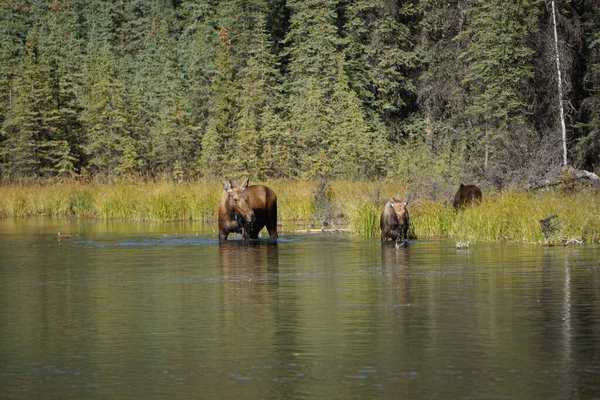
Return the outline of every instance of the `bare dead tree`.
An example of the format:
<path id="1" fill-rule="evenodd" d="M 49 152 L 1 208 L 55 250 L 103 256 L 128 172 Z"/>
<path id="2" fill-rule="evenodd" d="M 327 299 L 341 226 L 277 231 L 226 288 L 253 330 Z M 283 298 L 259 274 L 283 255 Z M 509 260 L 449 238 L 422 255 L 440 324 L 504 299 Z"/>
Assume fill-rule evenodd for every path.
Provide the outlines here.
<path id="1" fill-rule="evenodd" d="M 553 27 L 554 36 L 555 54 L 557 73 L 558 94 L 560 119 L 562 134 L 563 158 L 563 164 L 564 166 L 568 165 L 567 154 L 567 143 L 566 128 L 564 112 L 563 95 L 562 81 L 560 59 L 559 45 L 558 38 L 556 16 L 555 5 L 555 1 L 553 0 L 551 2 L 552 11 Z"/>

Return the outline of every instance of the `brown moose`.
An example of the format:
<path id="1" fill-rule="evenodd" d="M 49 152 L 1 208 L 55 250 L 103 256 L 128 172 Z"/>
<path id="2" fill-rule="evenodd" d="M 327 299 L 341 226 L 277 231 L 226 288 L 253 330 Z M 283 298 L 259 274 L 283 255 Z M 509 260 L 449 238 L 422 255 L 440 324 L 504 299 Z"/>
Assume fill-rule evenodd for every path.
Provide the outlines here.
<path id="1" fill-rule="evenodd" d="M 473 204 L 477 204 L 481 202 L 482 198 L 482 193 L 479 187 L 475 185 L 466 185 L 460 184 L 460 186 L 456 193 L 453 201 L 453 205 L 455 209 L 460 209 L 468 205 Z"/>
<path id="2" fill-rule="evenodd" d="M 385 205 L 380 218 L 381 238 L 382 242 L 388 239 L 399 241 L 397 240 L 408 240 L 409 214 L 406 207 L 409 202 L 401 202 L 391 198 Z"/>
<path id="3" fill-rule="evenodd" d="M 277 230 L 277 196 L 270 188 L 260 185 L 254 185 L 248 186 L 249 178 L 247 178 L 240 186 L 235 182 L 223 181 L 223 186 L 224 190 L 220 199 L 218 213 L 219 240 L 227 240 L 229 233 L 240 233 L 244 239 L 257 239 L 260 231 L 266 226 L 271 239 L 275 239 L 278 237 Z"/>

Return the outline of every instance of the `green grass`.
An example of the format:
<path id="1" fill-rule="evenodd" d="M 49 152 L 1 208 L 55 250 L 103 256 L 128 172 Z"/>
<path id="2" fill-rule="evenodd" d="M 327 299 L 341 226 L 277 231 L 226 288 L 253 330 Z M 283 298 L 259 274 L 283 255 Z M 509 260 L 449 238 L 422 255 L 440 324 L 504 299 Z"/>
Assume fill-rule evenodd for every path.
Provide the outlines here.
<path id="1" fill-rule="evenodd" d="M 559 228 L 547 241 L 551 243 L 562 243 L 572 238 L 589 243 L 597 243 L 600 239 L 600 196 L 593 192 L 585 191 L 569 195 L 559 191 L 531 192 L 508 191 L 500 193 L 485 193 L 482 204 L 456 212 L 447 201 L 415 198 L 408 204 L 411 236 L 417 238 L 452 238 L 458 241 L 503 241 L 533 243 L 545 243 L 539 220 L 550 214 L 558 214 Z M 101 185 L 97 184 L 5 185 L 0 187 L 0 218 L 25 218 L 40 215 L 65 217 L 129 220 L 158 222 L 191 220 L 213 222 L 216 218 L 218 201 L 222 191 L 221 181 L 202 181 L 188 184 L 153 183 Z M 335 227 L 350 229 L 354 234 L 367 237 L 379 237 L 379 216 L 383 207 L 382 199 L 388 195 L 405 198 L 405 188 L 393 182 L 336 181 L 329 183 L 325 212 L 335 218 Z M 311 221 L 316 212 L 315 195 L 319 186 L 318 182 L 280 180 L 264 182 L 278 194 L 278 218 L 285 225 L 291 221 Z"/>

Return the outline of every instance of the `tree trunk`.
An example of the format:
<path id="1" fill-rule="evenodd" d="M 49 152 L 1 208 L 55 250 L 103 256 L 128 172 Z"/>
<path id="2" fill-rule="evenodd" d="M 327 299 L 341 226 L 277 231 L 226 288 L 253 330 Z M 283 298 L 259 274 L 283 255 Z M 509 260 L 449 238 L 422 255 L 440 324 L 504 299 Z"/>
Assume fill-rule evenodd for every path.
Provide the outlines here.
<path id="1" fill-rule="evenodd" d="M 555 2 L 554 0 L 551 2 L 552 8 L 553 26 L 556 58 L 557 76 L 558 86 L 559 108 L 560 118 L 562 133 L 563 157 L 563 166 L 567 166 L 568 163 L 567 158 L 567 144 L 566 129 L 564 113 L 563 96 L 562 81 L 560 63 L 560 58 L 558 38 L 557 29 L 556 14 L 555 9 Z"/>
<path id="2" fill-rule="evenodd" d="M 600 188 L 600 177 L 591 172 L 583 170 L 578 170 L 574 168 L 565 166 L 549 172 L 545 177 L 535 182 L 525 185 L 524 190 L 535 190 L 557 185 L 563 183 L 565 175 L 567 173 L 572 180 L 589 179 L 589 183 L 591 187 L 596 189 Z"/>

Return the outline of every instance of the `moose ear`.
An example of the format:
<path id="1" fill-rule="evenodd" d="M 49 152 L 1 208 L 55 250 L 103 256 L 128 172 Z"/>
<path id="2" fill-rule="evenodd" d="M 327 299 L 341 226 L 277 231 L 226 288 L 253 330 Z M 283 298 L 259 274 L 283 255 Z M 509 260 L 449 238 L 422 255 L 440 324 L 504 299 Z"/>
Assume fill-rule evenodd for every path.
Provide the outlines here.
<path id="1" fill-rule="evenodd" d="M 222 181 L 224 190 L 229 193 L 231 193 L 232 192 L 231 183 L 228 181 Z"/>
<path id="2" fill-rule="evenodd" d="M 247 188 L 249 181 L 249 177 L 247 177 L 245 181 L 241 184 L 240 188 L 243 190 L 245 190 Z"/>
<path id="3" fill-rule="evenodd" d="M 404 201 L 403 204 L 405 206 L 409 205 L 408 204 L 408 200 L 406 201 Z"/>

